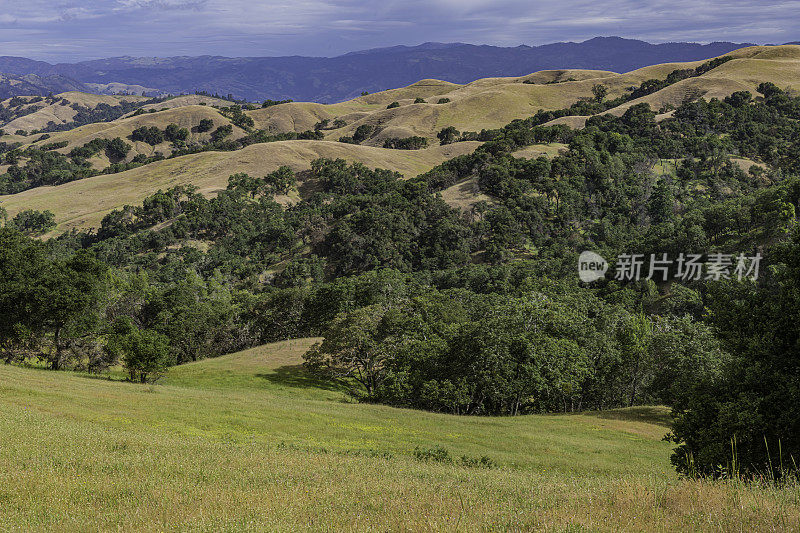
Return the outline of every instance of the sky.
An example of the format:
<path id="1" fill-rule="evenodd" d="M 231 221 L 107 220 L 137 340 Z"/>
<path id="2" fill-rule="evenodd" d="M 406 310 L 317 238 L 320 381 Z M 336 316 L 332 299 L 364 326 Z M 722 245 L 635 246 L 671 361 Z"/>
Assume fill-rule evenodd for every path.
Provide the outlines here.
<path id="1" fill-rule="evenodd" d="M 800 0 L 783 1 L 687 0 L 658 1 L 646 0 L 621 0 L 607 1 L 565 0 L 542 2 L 527 0 L 303 0 L 264 2 L 245 0 L 0 0 L 0 55 L 21 56 L 53 62 L 68 62 L 114 56 L 178 56 L 182 55 L 277 56 L 290 55 L 333 56 L 352 51 L 395 45 L 414 45 L 426 42 L 462 42 L 503 46 L 534 45 L 563 41 L 581 41 L 597 36 L 618 36 L 656 42 L 679 41 L 706 42 L 719 41 L 777 43 L 800 40 Z"/>

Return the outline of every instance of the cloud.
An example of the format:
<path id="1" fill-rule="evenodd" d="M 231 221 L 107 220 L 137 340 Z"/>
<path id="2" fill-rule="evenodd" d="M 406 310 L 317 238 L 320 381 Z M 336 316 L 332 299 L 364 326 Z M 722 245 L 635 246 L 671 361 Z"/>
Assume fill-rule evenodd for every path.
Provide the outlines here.
<path id="1" fill-rule="evenodd" d="M 615 35 L 658 42 L 684 40 L 707 42 L 718 40 L 762 42 L 786 42 L 800 39 L 800 0 L 755 2 L 740 0 L 674 0 L 670 1 L 638 0 L 534 2 L 524 0 L 386 0 L 379 3 L 363 0 L 281 0 L 266 2 L 243 0 L 0 0 L 0 44 L 3 53 L 52 60 L 71 60 L 119 55 L 165 56 L 172 55 L 334 55 L 358 49 L 433 41 L 448 42 L 456 41 L 511 46 L 562 41 L 578 41 L 601 35 Z"/>
<path id="2" fill-rule="evenodd" d="M 207 0 L 117 0 L 117 10 L 155 9 L 164 10 L 187 10 L 185 9 L 200 11 L 207 5 Z"/>

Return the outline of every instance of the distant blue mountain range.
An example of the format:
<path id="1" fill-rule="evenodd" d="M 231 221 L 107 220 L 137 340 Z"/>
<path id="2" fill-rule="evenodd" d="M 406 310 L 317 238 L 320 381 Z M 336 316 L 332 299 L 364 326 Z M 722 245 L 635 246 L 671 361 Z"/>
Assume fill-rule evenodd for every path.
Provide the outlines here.
<path id="1" fill-rule="evenodd" d="M 223 94 L 250 100 L 285 99 L 331 103 L 351 98 L 365 91 L 371 92 L 408 85 L 421 79 L 432 78 L 464 83 L 483 77 L 524 75 L 538 70 L 573 68 L 596 69 L 624 72 L 656 63 L 702 60 L 753 44 L 724 42 L 705 44 L 679 42 L 658 44 L 616 37 L 598 37 L 579 43 L 568 42 L 534 46 L 502 47 L 456 43 L 427 43 L 417 46 L 399 46 L 355 52 L 336 57 L 246 57 L 232 58 L 213 56 L 156 58 L 121 57 L 72 63 L 53 64 L 16 57 L 0 57 L 0 72 L 9 75 L 35 75 L 44 80 L 57 75 L 61 83 L 66 78 L 82 84 L 105 84 L 115 82 L 146 87 L 174 94 L 198 91 Z"/>

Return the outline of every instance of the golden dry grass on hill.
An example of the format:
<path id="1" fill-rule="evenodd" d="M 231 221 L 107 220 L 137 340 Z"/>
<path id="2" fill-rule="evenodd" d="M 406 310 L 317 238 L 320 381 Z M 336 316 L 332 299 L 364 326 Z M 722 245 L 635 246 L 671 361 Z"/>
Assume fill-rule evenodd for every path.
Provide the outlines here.
<path id="1" fill-rule="evenodd" d="M 694 68 L 706 61 L 653 65 L 624 74 L 582 70 L 550 70 L 514 78 L 488 78 L 461 85 L 435 80 L 424 80 L 407 87 L 380 92 L 337 104 L 289 103 L 246 112 L 259 128 L 273 133 L 308 130 L 321 120 L 345 119 L 346 127 L 324 131 L 326 142 L 353 134 L 357 127 L 368 123 L 378 132 L 360 146 L 329 142 L 306 143 L 298 141 L 253 146 L 238 152 L 197 154 L 155 163 L 119 174 L 93 178 L 53 188 L 31 191 L 0 199 L 12 214 L 24 208 L 53 210 L 61 229 L 96 226 L 103 214 L 126 203 L 136 203 L 156 190 L 181 183 L 193 183 L 209 194 L 225 186 L 228 175 L 241 171 L 261 176 L 284 164 L 303 170 L 315 157 L 342 157 L 374 166 L 397 170 L 408 176 L 422 172 L 450 157 L 474 150 L 475 143 L 438 147 L 436 132 L 449 125 L 466 132 L 503 126 L 514 119 L 528 117 L 540 109 L 561 109 L 590 96 L 593 85 L 600 83 L 609 88 L 608 99 L 620 96 L 649 79 L 664 79 L 672 70 Z M 768 80 L 790 90 L 800 87 L 800 46 L 758 47 L 731 52 L 734 59 L 699 77 L 688 79 L 609 111 L 618 115 L 634 103 L 647 102 L 657 110 L 667 104 L 679 105 L 683 100 L 700 96 L 720 98 L 740 89 L 754 91 L 758 83 Z M 210 106 L 188 105 L 207 97 L 185 96 L 164 103 L 178 108 L 89 125 L 53 135 L 47 142 L 69 141 L 63 153 L 94 138 L 128 137 L 135 127 L 154 125 L 162 129 L 171 123 L 192 129 L 203 118 L 211 118 L 217 125 L 230 122 Z M 412 152 L 378 149 L 388 137 L 428 137 L 433 148 Z M 171 151 L 168 142 L 155 147 L 137 142 L 129 157 Z M 463 185 L 445 193 L 454 205 L 474 205 Z M 549 123 L 583 127 L 586 117 L 561 117 Z M 2 141 L 30 144 L 36 137 L 6 136 Z M 91 162 L 100 169 L 109 163 L 101 154 Z M 190 141 L 206 141 L 209 134 L 191 133 Z M 71 95 L 75 100 L 119 98 Z M 386 109 L 388 103 L 398 101 L 401 107 Z M 235 127 L 234 139 L 246 133 Z M 423 98 L 426 103 L 413 103 L 415 98 Z M 439 104 L 439 98 L 447 98 L 450 102 Z"/>
<path id="2" fill-rule="evenodd" d="M 142 106 L 141 109 L 147 112 L 154 110 L 158 111 L 166 109 L 173 109 L 179 107 L 194 105 L 201 105 L 225 107 L 233 105 L 232 102 L 223 99 L 202 95 L 196 95 L 183 95 L 174 97 L 162 102 Z"/>
<path id="3" fill-rule="evenodd" d="M 228 152 L 203 152 L 160 161 L 120 173 L 93 177 L 53 187 L 40 187 L 9 196 L 0 196 L 0 203 L 11 216 L 24 209 L 49 210 L 56 214 L 57 234 L 70 229 L 97 227 L 102 217 L 110 211 L 128 204 L 135 205 L 154 192 L 178 185 L 193 184 L 204 194 L 213 194 L 226 187 L 229 176 L 239 172 L 261 177 L 283 165 L 287 165 L 298 171 L 309 169 L 311 161 L 318 158 L 340 158 L 353 162 L 361 162 L 370 167 L 391 169 L 409 177 L 417 175 L 448 159 L 473 151 L 481 143 L 469 142 L 412 151 L 393 150 L 325 141 L 301 141 L 297 140 L 251 145 L 241 150 Z"/>
<path id="4" fill-rule="evenodd" d="M 15 119 L 1 126 L 6 131 L 12 133 L 20 129 L 29 132 L 47 127 L 50 122 L 60 125 L 72 122 L 78 112 L 70 106 L 74 104 L 93 109 L 100 103 L 115 106 L 124 101 L 138 101 L 145 100 L 145 98 L 134 96 L 106 96 L 71 91 L 54 95 L 59 99 L 55 104 L 50 104 L 45 100 L 36 103 L 21 105 L 20 109 L 37 109 L 32 113 Z M 10 98 L 1 102 L 5 107 L 9 107 Z M 63 105 L 66 99 L 67 104 Z"/>
<path id="5" fill-rule="evenodd" d="M 669 104 L 676 107 L 687 100 L 693 100 L 701 97 L 708 100 L 713 98 L 722 99 L 737 91 L 749 91 L 755 95 L 760 82 L 769 81 L 784 89 L 800 91 L 800 46 L 783 46 L 770 49 L 755 46 L 752 55 L 743 53 L 751 49 L 739 51 L 743 57 L 738 58 L 740 54 L 734 53 L 734 59 L 698 77 L 686 79 L 650 95 L 632 101 L 613 109 L 609 112 L 620 116 L 628 107 L 641 103 L 647 103 L 656 111 Z"/>
<path id="6" fill-rule="evenodd" d="M 567 107 L 583 98 L 592 98 L 592 85 L 603 84 L 609 89 L 608 98 L 615 98 L 627 94 L 630 88 L 650 79 L 663 79 L 674 70 L 696 68 L 707 61 L 655 64 L 623 74 L 604 71 L 580 70 L 575 69 L 543 71 L 520 77 L 479 79 L 463 86 L 435 80 L 426 80 L 404 88 L 380 92 L 331 106 L 319 104 L 293 103 L 251 112 L 258 123 L 267 126 L 270 131 L 304 131 L 323 119 L 343 118 L 349 125 L 326 133 L 326 138 L 334 140 L 342 136 L 351 136 L 358 126 L 366 124 L 376 127 L 379 132 L 365 144 L 381 146 L 386 138 L 419 135 L 433 140 L 440 129 L 452 125 L 462 132 L 501 127 L 514 119 L 527 117 L 539 110 L 553 110 Z M 750 47 L 728 54 L 737 58 L 699 77 L 685 80 L 651 95 L 631 102 L 610 111 L 618 115 L 638 102 L 648 102 L 656 111 L 667 104 L 678 105 L 686 99 L 702 96 L 722 98 L 738 90 L 754 90 L 761 81 L 771 81 L 782 87 L 795 88 L 800 86 L 800 46 L 788 45 L 773 47 Z M 551 123 L 582 127 L 586 119 L 579 117 L 565 117 Z M 386 109 L 387 104 L 396 101 L 401 104 L 398 108 Z M 425 103 L 413 104 L 416 97 L 425 98 Z M 449 103 L 437 104 L 439 98 L 449 98 Z"/>
<path id="7" fill-rule="evenodd" d="M 133 146 L 127 157 L 127 161 L 140 154 L 150 156 L 159 151 L 166 156 L 171 153 L 171 143 L 166 141 L 155 146 L 139 141 L 133 141 L 129 139 L 132 132 L 139 127 L 157 127 L 162 130 L 170 124 L 175 124 L 190 131 L 188 142 L 200 142 L 207 141 L 212 137 L 210 132 L 199 133 L 196 128 L 202 119 L 211 119 L 215 126 L 230 124 L 229 120 L 211 106 L 189 105 L 154 113 L 147 113 L 107 122 L 100 122 L 89 124 L 70 130 L 50 134 L 50 138 L 37 144 L 67 141 L 67 146 L 56 151 L 67 153 L 73 148 L 81 146 L 96 138 L 112 139 L 118 136 Z M 236 139 L 247 134 L 240 128 L 233 126 L 233 133 L 230 138 Z M 108 161 L 101 155 L 102 163 L 98 165 L 100 169 L 108 165 Z M 31 144 L 38 136 L 28 136 L 26 141 Z"/>

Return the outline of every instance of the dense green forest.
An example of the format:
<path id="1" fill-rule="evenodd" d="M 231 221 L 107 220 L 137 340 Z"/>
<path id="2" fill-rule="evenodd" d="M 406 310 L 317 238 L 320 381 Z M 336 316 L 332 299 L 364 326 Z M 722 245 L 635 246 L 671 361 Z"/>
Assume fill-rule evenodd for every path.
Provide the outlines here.
<path id="1" fill-rule="evenodd" d="M 48 229 L 48 215 L 31 212 L 7 221 L 0 231 L 0 308 L 10 310 L 0 316 L 0 356 L 8 363 L 41 362 L 52 368 L 101 372 L 121 363 L 133 381 L 153 381 L 170 365 L 219 355 L 271 341 L 310 336 L 326 337 L 305 357 L 308 370 L 343 383 L 360 400 L 452 413 L 498 415 L 599 409 L 662 402 L 674 408 L 675 465 L 682 473 L 724 476 L 734 438 L 743 471 L 784 473 L 770 452 L 781 449 L 783 458 L 800 456 L 799 237 L 794 230 L 800 193 L 800 100 L 765 82 L 757 95 L 742 91 L 722 100 L 686 101 L 661 123 L 647 104 L 632 105 L 622 116 L 593 116 L 582 130 L 541 125 L 560 113 L 541 114 L 467 137 L 485 142 L 474 154 L 457 157 L 414 179 L 339 160 L 317 160 L 301 178 L 285 167 L 264 177 L 232 175 L 227 189 L 211 199 L 186 186 L 158 192 L 141 203 L 108 214 L 96 232 L 72 232 L 44 241 L 31 237 Z M 704 276 L 688 281 L 651 279 L 613 280 L 615 258 L 623 254 L 682 254 L 763 256 L 757 280 Z M 65 156 L 46 150 L 30 151 L 26 165 L 8 173 L 13 182 L 33 186 L 83 176 L 88 150 L 102 150 L 117 158 L 127 150 L 121 138 Z M 471 177 L 488 199 L 463 212 L 446 205 L 439 192 Z M 586 249 L 611 260 L 610 276 L 590 285 L 577 281 L 577 258 Z M 569 147 L 553 158 L 517 159 L 515 149 L 555 141 Z M 316 182 L 315 192 L 287 208 L 273 198 L 291 190 L 299 178 Z M 170 138 L 179 143 L 186 134 L 175 130 L 134 132 L 140 140 Z M 443 144 L 464 140 L 462 133 L 448 127 L 438 136 Z M 419 139 L 393 139 L 392 148 L 418 148 Z M 597 88 L 595 101 L 579 105 L 603 107 L 604 90 Z M 744 171 L 742 157 L 756 163 Z M 49 174 L 36 174 L 46 160 Z"/>

